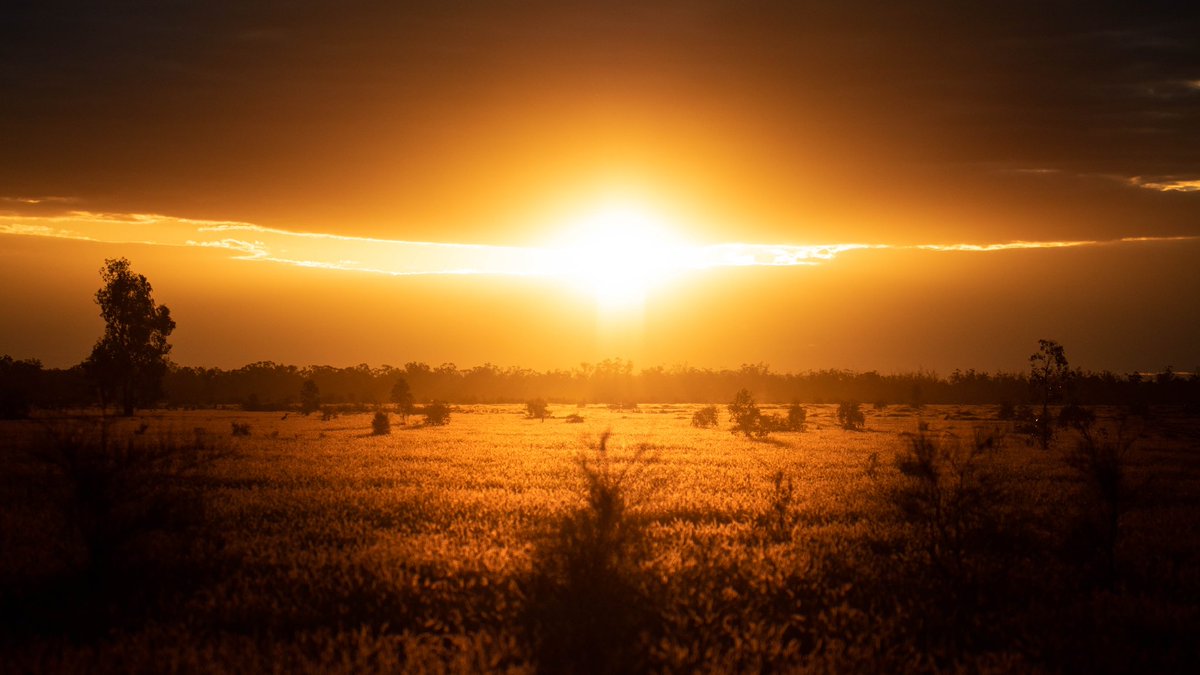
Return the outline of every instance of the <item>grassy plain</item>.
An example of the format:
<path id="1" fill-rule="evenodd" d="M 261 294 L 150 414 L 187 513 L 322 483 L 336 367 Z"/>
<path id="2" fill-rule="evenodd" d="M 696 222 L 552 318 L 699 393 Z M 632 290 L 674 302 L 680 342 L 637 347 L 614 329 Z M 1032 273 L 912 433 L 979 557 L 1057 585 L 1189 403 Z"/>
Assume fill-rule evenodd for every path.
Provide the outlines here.
<path id="1" fill-rule="evenodd" d="M 553 406 L 546 421 L 526 419 L 520 406 L 457 406 L 445 428 L 394 421 L 390 435 L 371 435 L 371 414 L 321 417 L 233 411 L 162 411 L 117 421 L 106 431 L 114 448 L 191 448 L 154 471 L 82 465 L 62 456 L 99 432 L 74 419 L 3 422 L 0 600 L 5 604 L 0 671 L 147 672 L 777 671 L 1186 671 L 1200 663 L 1200 423 L 1167 410 L 1125 427 L 1130 447 L 1116 441 L 1116 411 L 1101 411 L 1102 447 L 1117 453 L 1116 493 L 1079 461 L 1077 432 L 1063 430 L 1050 452 L 1029 444 L 987 406 L 868 410 L 866 431 L 846 432 L 835 423 L 835 406 L 808 406 L 807 428 L 758 441 L 689 424 L 697 405 L 644 405 L 634 411 Z M 233 423 L 249 425 L 249 436 L 231 436 Z"/>

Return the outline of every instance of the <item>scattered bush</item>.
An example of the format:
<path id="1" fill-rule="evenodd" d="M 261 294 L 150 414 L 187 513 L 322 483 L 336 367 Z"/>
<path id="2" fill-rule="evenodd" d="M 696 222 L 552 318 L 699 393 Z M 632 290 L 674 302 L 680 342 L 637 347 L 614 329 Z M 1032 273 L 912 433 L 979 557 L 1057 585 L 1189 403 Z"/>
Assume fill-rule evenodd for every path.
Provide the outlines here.
<path id="1" fill-rule="evenodd" d="M 390 420 L 386 411 L 378 410 L 374 415 L 372 422 L 372 435 L 387 435 L 391 433 Z"/>
<path id="2" fill-rule="evenodd" d="M 865 425 L 865 416 L 861 409 L 861 404 L 856 401 L 844 401 L 839 404 L 838 409 L 836 414 L 839 425 L 845 430 L 861 430 Z"/>
<path id="3" fill-rule="evenodd" d="M 806 409 L 797 402 L 793 402 L 787 409 L 787 431 L 802 431 L 805 427 L 807 415 Z"/>
<path id="4" fill-rule="evenodd" d="M 543 423 L 548 414 L 548 404 L 543 398 L 538 398 L 526 401 L 526 417 L 532 419 L 540 419 Z"/>
<path id="5" fill-rule="evenodd" d="M 707 428 L 719 426 L 718 410 L 715 405 L 710 405 L 702 408 L 694 413 L 692 417 L 691 423 L 693 427 L 702 428 Z"/>
<path id="6" fill-rule="evenodd" d="M 329 421 L 338 417 L 338 412 L 330 406 L 323 406 L 321 409 L 321 421 Z"/>
<path id="7" fill-rule="evenodd" d="M 584 422 L 584 418 L 576 413 L 572 413 L 565 418 L 566 423 L 580 423 Z"/>
<path id="8" fill-rule="evenodd" d="M 444 402 L 439 401 L 435 401 L 424 407 L 425 424 L 429 426 L 443 426 L 449 424 L 451 410 L 449 405 Z"/>
<path id="9" fill-rule="evenodd" d="M 234 437 L 241 436 L 243 437 L 251 435 L 251 427 L 249 423 L 240 423 L 235 421 L 231 422 L 232 434 Z"/>
<path id="10" fill-rule="evenodd" d="M 736 393 L 733 401 L 726 406 L 733 426 L 730 431 L 734 434 L 742 433 L 748 438 L 758 436 L 761 430 L 760 422 L 762 415 L 750 391 L 746 389 L 741 389 Z"/>

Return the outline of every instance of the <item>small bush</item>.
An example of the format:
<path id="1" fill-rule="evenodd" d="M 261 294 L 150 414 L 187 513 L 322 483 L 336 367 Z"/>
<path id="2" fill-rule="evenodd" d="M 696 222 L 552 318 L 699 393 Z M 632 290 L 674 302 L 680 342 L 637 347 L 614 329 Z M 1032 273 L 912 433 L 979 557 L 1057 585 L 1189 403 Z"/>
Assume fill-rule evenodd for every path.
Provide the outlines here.
<path id="1" fill-rule="evenodd" d="M 526 401 L 526 417 L 530 419 L 538 419 L 544 422 L 548 414 L 548 404 L 543 398 L 538 398 Z"/>
<path id="2" fill-rule="evenodd" d="M 231 422 L 232 435 L 236 437 L 240 436 L 245 437 L 251 435 L 251 427 L 249 423 Z"/>
<path id="3" fill-rule="evenodd" d="M 375 412 L 372 422 L 372 435 L 389 435 L 391 430 L 389 416 L 385 411 L 381 410 Z"/>
<path id="4" fill-rule="evenodd" d="M 321 421 L 329 421 L 338 417 L 338 412 L 331 407 L 327 406 L 323 406 L 321 409 Z"/>
<path id="5" fill-rule="evenodd" d="M 787 430 L 792 431 L 802 431 L 805 427 L 807 415 L 806 409 L 797 402 L 793 402 L 787 409 Z"/>
<path id="6" fill-rule="evenodd" d="M 865 416 L 861 409 L 861 404 L 856 401 L 844 401 L 839 404 L 837 412 L 837 421 L 844 430 L 861 430 L 865 425 Z"/>
<path id="7" fill-rule="evenodd" d="M 714 405 L 710 405 L 696 411 L 692 417 L 691 423 L 693 427 L 700 428 L 707 428 L 719 426 L 718 408 Z"/>
<path id="8" fill-rule="evenodd" d="M 443 426 L 449 424 L 451 410 L 449 405 L 444 402 L 438 401 L 434 401 L 425 407 L 424 412 L 425 420 L 425 424 L 429 426 Z"/>
<path id="9" fill-rule="evenodd" d="M 736 393 L 733 401 L 726 406 L 733 425 L 730 430 L 733 434 L 743 433 L 747 438 L 756 436 L 760 429 L 760 422 L 762 415 L 750 391 L 746 389 L 741 389 Z"/>
<path id="10" fill-rule="evenodd" d="M 999 406 L 997 410 L 997 419 L 1002 420 L 1012 420 L 1016 418 L 1016 408 L 1011 401 L 1004 401 Z"/>
<path id="11" fill-rule="evenodd" d="M 565 418 L 566 423 L 580 423 L 584 422 L 584 418 L 578 414 L 572 413 Z"/>

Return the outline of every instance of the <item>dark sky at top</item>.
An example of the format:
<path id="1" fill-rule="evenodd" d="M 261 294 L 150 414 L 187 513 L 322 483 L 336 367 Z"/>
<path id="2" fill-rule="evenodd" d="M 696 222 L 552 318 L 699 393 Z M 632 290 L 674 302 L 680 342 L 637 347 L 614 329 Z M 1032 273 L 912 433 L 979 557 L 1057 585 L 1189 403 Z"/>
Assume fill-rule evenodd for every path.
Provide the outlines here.
<path id="1" fill-rule="evenodd" d="M 0 28 L 1 184 L 10 195 L 69 195 L 98 210 L 138 210 L 445 240 L 519 240 L 531 233 L 533 204 L 553 193 L 582 196 L 611 180 L 710 199 L 704 208 L 751 236 L 786 236 L 800 222 L 816 235 L 897 233 L 932 227 L 935 234 L 1029 237 L 1196 233 L 1196 196 L 1129 187 L 1131 179 L 1151 183 L 1200 179 L 1200 11 L 1194 3 L 930 2 L 431 3 L 185 2 L 7 2 Z"/>
<path id="2" fill-rule="evenodd" d="M 150 277 L 179 320 L 175 355 L 182 363 L 236 365 L 258 359 L 342 364 L 448 360 L 558 367 L 597 357 L 592 301 L 555 279 L 382 276 L 232 259 L 254 242 L 196 241 L 198 221 L 233 221 L 274 228 L 279 257 L 299 256 L 297 231 L 425 242 L 544 246 L 612 200 L 645 204 L 696 244 L 892 245 L 810 267 L 717 270 L 677 280 L 648 299 L 642 362 L 718 366 L 765 360 L 781 368 L 1022 368 L 1038 337 L 1060 339 L 1084 367 L 1124 370 L 1200 364 L 1200 327 L 1192 299 L 1200 285 L 1200 3 L 1002 2 L 291 2 L 69 2 L 9 0 L 0 17 L 0 286 L 29 290 L 0 296 L 0 351 L 67 366 L 84 358 L 100 327 L 90 300 L 102 258 L 123 254 Z M 105 214 L 164 214 L 149 224 L 129 216 L 103 239 Z M 959 246 L 983 246 L 988 253 L 931 253 L 905 245 Z M 1012 241 L 1098 243 L 1006 249 Z"/>

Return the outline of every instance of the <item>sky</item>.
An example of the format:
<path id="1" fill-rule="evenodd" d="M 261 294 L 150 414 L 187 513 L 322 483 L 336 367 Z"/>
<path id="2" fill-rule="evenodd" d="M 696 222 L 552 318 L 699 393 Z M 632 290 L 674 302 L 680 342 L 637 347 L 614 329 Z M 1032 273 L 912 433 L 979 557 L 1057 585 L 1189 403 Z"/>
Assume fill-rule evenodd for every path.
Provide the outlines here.
<path id="1" fill-rule="evenodd" d="M 1200 39 L 1200 10 L 1185 3 L 979 2 L 349 2 L 17 2 L 6 3 L 0 42 L 0 352 L 66 367 L 84 359 L 103 329 L 93 299 L 104 259 L 126 256 L 176 318 L 172 358 L 180 364 L 233 367 L 260 360 L 302 364 L 492 363 L 549 370 L 614 356 L 650 365 L 724 367 L 766 361 L 778 370 L 1023 370 L 1040 337 L 1060 340 L 1074 366 L 1121 372 L 1200 367 Z"/>

